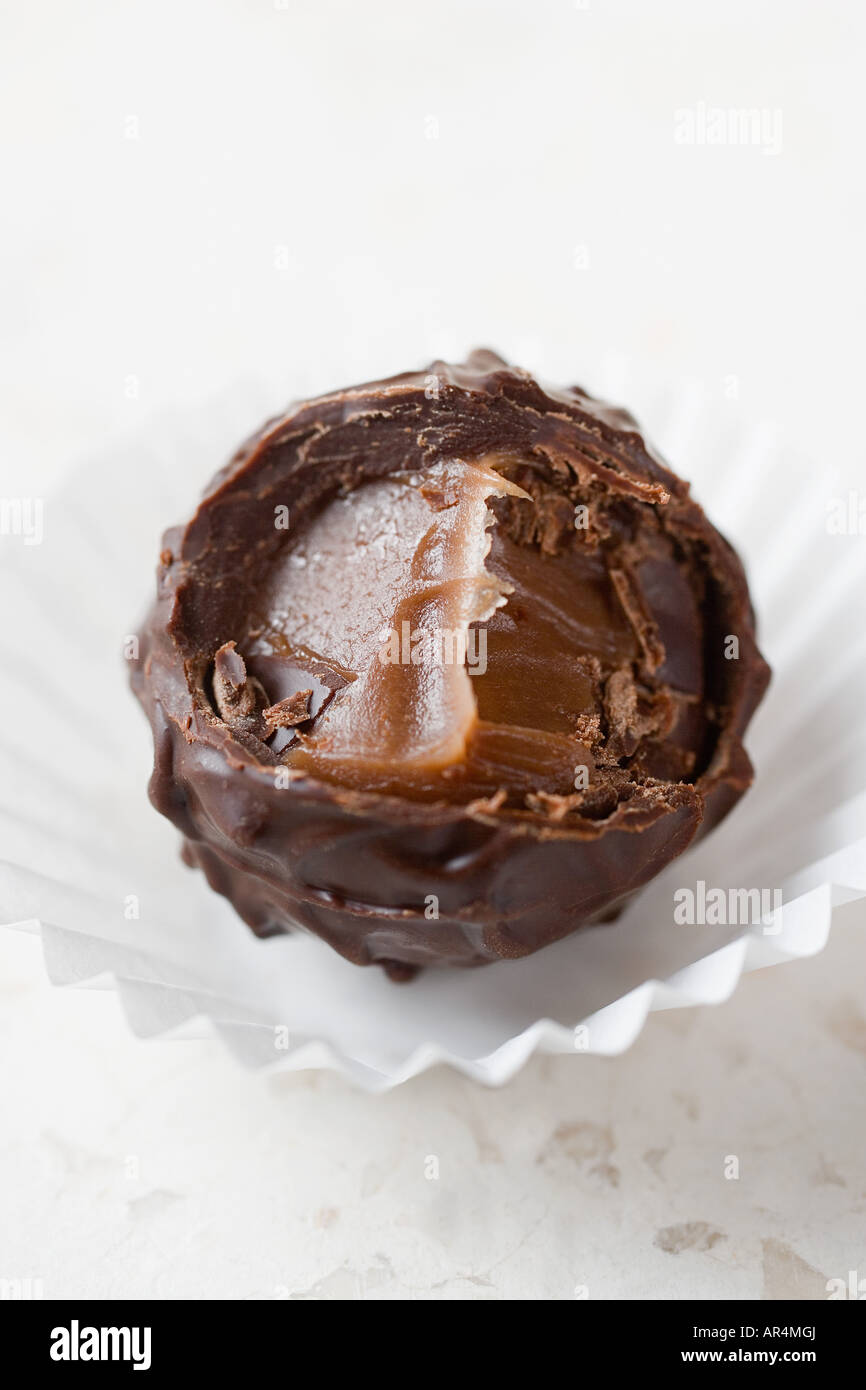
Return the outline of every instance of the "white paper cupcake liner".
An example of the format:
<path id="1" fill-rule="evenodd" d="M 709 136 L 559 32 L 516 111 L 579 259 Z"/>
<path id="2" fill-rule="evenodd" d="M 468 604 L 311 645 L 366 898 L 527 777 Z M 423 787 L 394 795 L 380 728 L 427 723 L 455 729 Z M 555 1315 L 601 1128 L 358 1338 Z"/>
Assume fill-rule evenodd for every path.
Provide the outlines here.
<path id="1" fill-rule="evenodd" d="M 746 740 L 757 769 L 756 784 L 724 824 L 642 891 L 617 923 L 587 929 L 525 960 L 464 971 L 426 971 L 408 986 L 395 986 L 378 971 L 357 969 L 305 934 L 258 942 L 200 876 L 180 864 L 175 830 L 152 811 L 145 794 L 152 752 L 146 723 L 128 689 L 123 643 L 147 608 L 162 529 L 189 514 L 201 489 L 239 440 L 266 414 L 259 393 L 240 391 L 187 417 L 162 420 L 144 435 L 75 470 L 59 495 L 45 501 L 43 544 L 28 546 L 16 535 L 0 538 L 4 640 L 0 685 L 0 922 L 40 930 L 48 974 L 56 985 L 106 983 L 117 989 L 132 1030 L 140 1037 L 214 1034 L 249 1068 L 335 1068 L 370 1090 L 384 1090 L 441 1061 L 486 1084 L 502 1084 L 536 1051 L 615 1054 L 630 1046 L 651 1010 L 721 1002 L 733 992 L 743 971 L 817 953 L 836 923 L 866 924 L 866 634 L 862 620 L 866 588 L 866 537 L 828 532 L 827 504 L 844 483 L 780 448 L 767 428 L 737 439 L 730 416 L 683 391 L 673 399 L 657 440 L 718 526 L 732 539 L 746 562 L 760 622 L 759 640 L 775 676 Z M 675 926 L 674 892 L 701 882 L 715 888 L 781 889 L 783 906 L 769 922 L 747 927 Z"/>

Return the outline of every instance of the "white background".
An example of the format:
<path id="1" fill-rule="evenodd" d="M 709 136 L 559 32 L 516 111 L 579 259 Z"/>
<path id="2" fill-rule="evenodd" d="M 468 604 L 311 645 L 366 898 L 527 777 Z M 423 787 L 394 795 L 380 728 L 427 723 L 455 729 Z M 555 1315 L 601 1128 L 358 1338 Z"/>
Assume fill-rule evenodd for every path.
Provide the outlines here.
<path id="1" fill-rule="evenodd" d="M 862 173 L 864 10 L 852 3 L 535 3 L 243 0 L 29 5 L 17 0 L 2 17 L 2 494 L 40 496 L 78 458 L 128 436 L 168 411 L 194 406 L 249 378 L 275 410 L 287 399 L 490 344 L 530 369 L 620 397 L 653 425 L 654 403 L 665 388 L 727 404 L 738 422 L 768 426 L 816 467 L 863 481 L 860 408 L 866 229 Z M 251 1081 L 209 1046 L 132 1042 L 110 996 L 58 996 L 46 987 L 31 942 L 1 939 L 0 1278 L 42 1278 L 47 1295 L 570 1298 L 579 1284 L 596 1297 L 824 1295 L 825 1282 L 866 1261 L 854 1235 L 863 1212 L 864 945 L 854 935 L 834 941 L 824 958 L 751 978 L 722 1010 L 656 1017 L 625 1060 L 539 1059 L 504 1093 L 481 1093 L 443 1072 L 375 1101 L 326 1076 Z M 756 108 L 781 125 L 781 145 L 687 146 L 675 140 L 676 111 Z M 740 1182 L 721 1176 L 729 1154 L 741 1157 Z M 438 1183 L 423 1176 L 428 1154 L 440 1160 Z"/>
<path id="2" fill-rule="evenodd" d="M 744 414 L 777 420 L 814 456 L 857 448 L 845 427 L 860 385 L 859 327 L 864 320 L 862 132 L 863 14 L 854 2 L 697 3 L 546 0 L 335 3 L 331 0 L 115 0 L 77 4 L 14 2 L 4 7 L 2 340 L 5 368 L 4 453 L 40 482 L 68 459 L 174 403 L 201 400 L 244 374 L 267 380 L 276 406 L 292 397 L 488 344 L 553 378 L 619 387 L 637 407 L 664 381 L 693 378 L 718 395 L 735 375 Z M 782 112 L 781 154 L 756 146 L 687 146 L 675 142 L 675 111 L 709 107 Z"/>

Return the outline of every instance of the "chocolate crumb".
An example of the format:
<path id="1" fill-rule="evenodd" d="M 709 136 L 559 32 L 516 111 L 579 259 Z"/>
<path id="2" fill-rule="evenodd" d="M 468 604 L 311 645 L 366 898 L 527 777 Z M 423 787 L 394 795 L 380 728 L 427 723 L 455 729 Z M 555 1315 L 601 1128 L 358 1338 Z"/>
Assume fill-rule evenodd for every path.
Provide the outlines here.
<path id="1" fill-rule="evenodd" d="M 505 788 L 500 787 L 496 792 L 489 796 L 478 798 L 467 804 L 467 813 L 484 813 L 493 814 L 499 810 L 507 800 L 508 793 Z"/>
<path id="2" fill-rule="evenodd" d="M 449 487 L 438 483 L 424 483 L 419 490 L 421 495 L 436 512 L 452 508 L 456 505 L 458 498 L 457 489 L 453 486 Z"/>
<path id="3" fill-rule="evenodd" d="M 567 795 L 549 793 L 540 791 L 526 794 L 525 801 L 529 809 L 542 814 L 556 822 L 563 820 L 568 813 L 582 805 L 585 798 L 585 792 L 577 792 Z"/>

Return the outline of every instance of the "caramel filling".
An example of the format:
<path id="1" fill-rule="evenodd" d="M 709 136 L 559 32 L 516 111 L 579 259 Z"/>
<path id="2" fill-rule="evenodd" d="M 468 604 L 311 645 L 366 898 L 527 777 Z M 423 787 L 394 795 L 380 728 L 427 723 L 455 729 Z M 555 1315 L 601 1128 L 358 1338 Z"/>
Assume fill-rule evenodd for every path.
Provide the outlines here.
<path id="1" fill-rule="evenodd" d="M 686 779 L 693 773 L 704 735 L 702 631 L 698 600 L 653 508 L 600 494 L 583 507 L 542 481 L 529 465 L 491 455 L 476 461 L 449 460 L 416 474 L 394 474 L 331 501 L 286 550 L 261 589 L 255 615 L 240 644 L 251 679 L 261 690 L 259 720 L 272 753 L 288 766 L 349 786 L 419 798 L 467 801 L 486 799 L 559 817 L 572 809 L 607 814 L 637 778 Z"/>

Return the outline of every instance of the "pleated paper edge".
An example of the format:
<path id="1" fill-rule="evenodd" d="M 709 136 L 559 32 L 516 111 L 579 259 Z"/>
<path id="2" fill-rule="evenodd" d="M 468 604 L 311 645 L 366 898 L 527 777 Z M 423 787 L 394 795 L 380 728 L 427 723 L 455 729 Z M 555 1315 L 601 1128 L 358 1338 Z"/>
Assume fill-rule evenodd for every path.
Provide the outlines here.
<path id="1" fill-rule="evenodd" d="M 203 990 L 128 977 L 107 969 L 70 982 L 60 979 L 51 945 L 56 936 L 88 934 L 32 919 L 6 925 L 13 930 L 39 932 L 46 974 L 59 987 L 105 987 L 116 991 L 126 1023 L 136 1038 L 165 1040 L 189 1038 L 217 1040 L 239 1065 L 263 1075 L 312 1070 L 331 1070 L 369 1093 L 386 1092 L 438 1066 L 446 1066 L 480 1084 L 496 1088 L 512 1080 L 534 1054 L 617 1056 L 627 1051 L 640 1035 L 650 1013 L 677 1008 L 717 1005 L 731 999 L 744 973 L 818 955 L 824 948 L 840 911 L 859 903 L 856 917 L 866 927 L 866 888 L 827 881 L 784 904 L 766 928 L 754 929 L 663 980 L 651 979 L 605 1007 L 570 1026 L 542 1017 L 482 1057 L 466 1057 L 432 1040 L 417 1045 L 400 1063 L 389 1068 L 349 1054 L 325 1039 L 305 1036 L 288 1041 L 284 1051 L 268 1063 L 250 1061 L 250 1036 L 273 1038 L 273 1026 L 257 1021 L 227 1020 L 207 1011 Z M 179 1012 L 176 1021 L 158 1029 L 141 1027 L 141 1003 L 154 988 L 173 998 Z"/>

